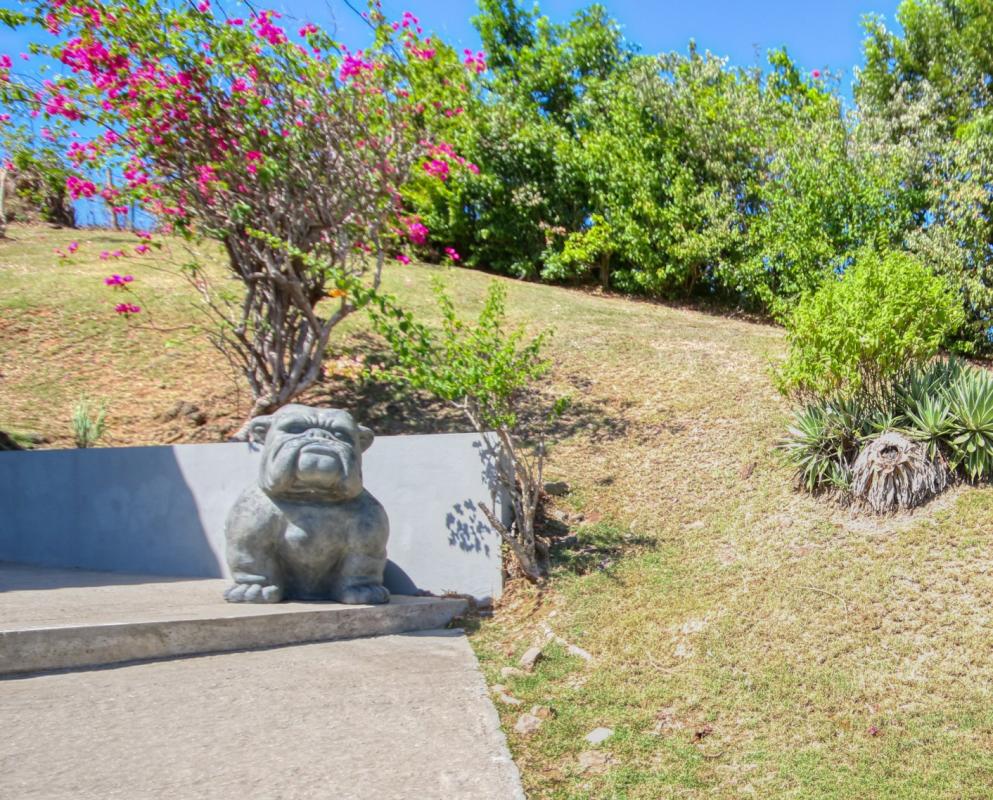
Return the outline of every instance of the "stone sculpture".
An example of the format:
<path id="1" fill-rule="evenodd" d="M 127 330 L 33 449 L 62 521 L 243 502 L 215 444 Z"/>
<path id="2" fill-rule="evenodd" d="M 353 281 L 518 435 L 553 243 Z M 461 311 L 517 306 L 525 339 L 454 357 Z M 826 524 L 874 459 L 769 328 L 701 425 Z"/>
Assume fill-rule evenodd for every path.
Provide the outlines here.
<path id="1" fill-rule="evenodd" d="M 352 604 L 387 603 L 390 595 L 383 582 L 389 528 L 387 515 L 381 504 L 362 487 L 361 454 L 373 443 L 374 432 L 357 424 L 348 412 L 289 404 L 269 416 L 255 418 L 249 425 L 254 440 L 265 438 L 258 484 L 243 492 L 231 510 L 226 521 L 226 557 L 234 581 L 224 594 L 229 602 L 277 603 L 285 599 L 320 599 Z"/>

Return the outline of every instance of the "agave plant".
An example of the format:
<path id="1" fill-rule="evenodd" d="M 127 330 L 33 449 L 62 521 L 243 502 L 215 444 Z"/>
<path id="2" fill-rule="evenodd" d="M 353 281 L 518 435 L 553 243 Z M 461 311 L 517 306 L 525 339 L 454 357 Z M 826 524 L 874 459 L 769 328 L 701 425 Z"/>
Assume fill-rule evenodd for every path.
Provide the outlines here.
<path id="1" fill-rule="evenodd" d="M 836 397 L 824 402 L 812 403 L 798 411 L 780 448 L 795 468 L 798 483 L 810 492 L 825 489 L 846 492 L 850 484 L 850 464 L 862 441 L 872 435 L 872 412 L 858 400 Z"/>
<path id="2" fill-rule="evenodd" d="M 931 395 L 926 395 L 906 407 L 904 412 L 907 422 L 906 434 L 925 445 L 928 457 L 932 459 L 937 458 L 940 452 L 940 444 L 947 439 L 953 428 L 952 414 L 946 392 L 942 391 Z"/>
<path id="3" fill-rule="evenodd" d="M 946 393 L 950 417 L 950 429 L 945 438 L 951 452 L 951 460 L 954 467 L 962 467 L 970 480 L 975 481 L 993 476 L 993 376 L 985 370 L 970 368 L 962 372 Z"/>

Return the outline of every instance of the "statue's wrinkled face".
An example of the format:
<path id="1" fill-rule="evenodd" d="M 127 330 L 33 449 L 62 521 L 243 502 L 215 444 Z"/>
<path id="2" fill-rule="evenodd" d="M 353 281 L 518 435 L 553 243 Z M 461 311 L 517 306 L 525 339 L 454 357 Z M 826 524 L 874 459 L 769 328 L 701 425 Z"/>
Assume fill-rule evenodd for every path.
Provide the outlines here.
<path id="1" fill-rule="evenodd" d="M 348 412 L 289 404 L 270 416 L 256 418 L 252 423 L 252 432 L 256 439 L 265 436 L 259 486 L 272 498 L 333 502 L 355 497 L 362 492 L 361 453 L 371 445 L 374 435 L 369 429 L 358 425 Z"/>

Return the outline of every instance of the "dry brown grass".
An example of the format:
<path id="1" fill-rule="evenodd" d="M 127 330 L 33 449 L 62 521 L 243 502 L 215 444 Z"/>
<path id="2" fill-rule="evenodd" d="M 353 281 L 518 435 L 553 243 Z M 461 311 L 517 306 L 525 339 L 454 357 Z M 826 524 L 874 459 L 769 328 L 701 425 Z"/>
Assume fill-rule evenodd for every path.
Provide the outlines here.
<path id="1" fill-rule="evenodd" d="M 555 577 L 543 594 L 520 586 L 472 636 L 489 680 L 506 684 L 526 705 L 548 704 L 555 714 L 529 739 L 511 732 L 518 710 L 500 708 L 530 795 L 536 798 L 985 798 L 993 794 L 993 564 L 990 559 L 993 490 L 960 487 L 910 515 L 866 520 L 792 490 L 789 471 L 773 453 L 788 411 L 769 381 L 768 366 L 784 353 L 780 330 L 745 321 L 550 287 L 508 282 L 510 314 L 535 329 L 552 325 L 553 385 L 578 401 L 552 453 L 550 471 L 574 487 L 559 509 L 571 515 L 581 546 L 559 554 Z M 39 430 L 64 445 L 71 403 L 82 392 L 110 400 L 112 443 L 162 442 L 162 436 L 217 436 L 241 414 L 223 360 L 192 339 L 165 350 L 166 333 L 127 331 L 106 316 L 101 263 L 75 265 L 66 281 L 46 253 L 67 234 L 18 230 L 19 243 L 0 245 L 1 428 Z M 460 421 L 421 401 L 398 401 L 331 381 L 311 397 L 358 407 L 374 401 L 367 419 L 390 430 L 453 429 Z M 590 665 L 554 644 L 533 675 L 507 679 L 498 674 L 542 633 L 542 624 L 595 655 Z M 413 309 L 430 314 L 424 267 L 390 270 L 386 283 Z M 178 399 L 192 400 L 210 412 L 209 425 L 193 431 L 153 420 Z M 446 270 L 454 295 L 467 314 L 480 302 L 490 277 L 475 272 Z M 163 278 L 150 299 L 164 328 L 187 315 L 181 288 Z M 585 734 L 601 724 L 614 728 L 607 764 L 580 773 Z M 345 344 L 358 349 L 371 346 L 355 319 Z"/>

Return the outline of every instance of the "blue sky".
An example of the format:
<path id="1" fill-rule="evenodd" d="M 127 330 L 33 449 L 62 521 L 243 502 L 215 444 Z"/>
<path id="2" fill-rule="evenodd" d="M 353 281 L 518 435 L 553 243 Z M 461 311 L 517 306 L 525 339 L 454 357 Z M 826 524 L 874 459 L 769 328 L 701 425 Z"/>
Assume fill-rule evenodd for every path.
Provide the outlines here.
<path id="1" fill-rule="evenodd" d="M 695 39 L 700 49 L 729 57 L 735 65 L 746 66 L 756 63 L 756 55 L 785 44 L 794 58 L 804 69 L 826 69 L 843 73 L 842 88 L 846 95 L 854 67 L 861 62 L 862 16 L 868 13 L 881 14 L 893 28 L 899 0 L 829 0 L 817 3 L 792 0 L 608 0 L 602 3 L 620 23 L 626 37 L 647 53 L 675 50 L 684 51 L 690 39 Z M 383 0 L 386 13 L 398 17 L 405 9 L 416 13 L 426 28 L 438 32 L 450 43 L 476 49 L 480 43 L 469 19 L 476 13 L 476 0 Z M 360 22 L 341 0 L 275 0 L 286 13 L 324 23 L 334 19 L 346 40 L 359 34 Z M 578 10 L 590 4 L 579 0 L 543 0 L 540 4 L 543 13 L 555 21 L 566 21 Z"/>

